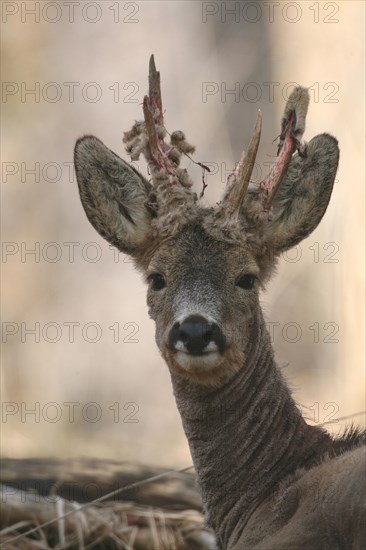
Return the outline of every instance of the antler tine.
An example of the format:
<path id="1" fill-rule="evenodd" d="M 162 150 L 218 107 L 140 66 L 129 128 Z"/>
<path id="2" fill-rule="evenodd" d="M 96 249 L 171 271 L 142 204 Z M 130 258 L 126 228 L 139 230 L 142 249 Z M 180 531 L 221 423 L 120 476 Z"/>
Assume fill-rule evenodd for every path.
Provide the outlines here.
<path id="1" fill-rule="evenodd" d="M 156 70 L 154 55 L 152 54 L 149 61 L 149 100 L 150 104 L 153 109 L 154 118 L 156 123 L 160 125 L 163 123 L 162 98 L 161 97 L 160 72 Z"/>
<path id="2" fill-rule="evenodd" d="M 306 149 L 302 146 L 300 141 L 305 129 L 305 121 L 309 103 L 309 94 L 307 89 L 302 87 L 297 87 L 291 94 L 288 100 L 282 120 L 279 150 L 279 155 L 276 162 L 265 181 L 260 183 L 260 188 L 262 195 L 263 210 L 267 212 L 269 211 L 276 193 L 282 182 L 293 154 L 297 150 L 301 156 L 306 156 Z"/>
<path id="3" fill-rule="evenodd" d="M 193 152 L 194 148 L 186 141 L 183 132 L 173 132 L 169 144 L 164 141 L 167 132 L 164 125 L 160 80 L 160 72 L 156 70 L 154 56 L 151 55 L 149 63 L 149 93 L 143 98 L 143 106 L 144 122 L 136 121 L 130 132 L 125 132 L 123 139 L 127 151 L 133 160 L 137 160 L 142 152 L 148 164 L 152 178 L 152 187 L 164 189 L 167 185 L 174 186 L 176 192 L 179 187 L 185 188 L 185 195 L 192 184 L 186 170 L 179 167 L 181 155 L 184 153 Z"/>
<path id="4" fill-rule="evenodd" d="M 158 170 L 164 168 L 171 177 L 172 182 L 176 182 L 176 172 L 172 161 L 168 155 L 170 148 L 164 141 L 165 132 L 163 117 L 161 92 L 160 81 L 160 72 L 156 70 L 154 56 L 151 55 L 149 63 L 149 96 L 144 96 L 143 105 L 143 109 L 146 128 L 152 160 L 152 162 Z"/>
<path id="5" fill-rule="evenodd" d="M 234 180 L 224 200 L 224 207 L 230 217 L 233 215 L 236 219 L 239 215 L 240 209 L 242 205 L 249 185 L 255 162 L 261 135 L 262 117 L 261 111 L 259 110 L 254 131 L 247 153 L 243 152 L 239 161 L 234 171 L 228 178 L 228 185 Z"/>

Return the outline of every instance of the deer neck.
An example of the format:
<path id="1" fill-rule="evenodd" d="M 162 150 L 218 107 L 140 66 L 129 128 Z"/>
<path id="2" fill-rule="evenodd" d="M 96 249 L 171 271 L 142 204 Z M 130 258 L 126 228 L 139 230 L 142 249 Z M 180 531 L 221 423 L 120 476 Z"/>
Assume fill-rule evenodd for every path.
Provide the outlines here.
<path id="1" fill-rule="evenodd" d="M 215 389 L 194 384 L 176 374 L 172 374 L 173 388 L 185 432 L 188 440 L 202 495 L 208 525 L 213 528 L 222 546 L 226 547 L 230 535 L 239 521 L 249 517 L 252 512 L 276 487 L 280 481 L 300 467 L 307 467 L 329 448 L 331 438 L 319 428 L 307 425 L 290 394 L 288 387 L 274 361 L 272 346 L 261 314 L 260 313 L 256 331 L 247 355 L 248 359 L 242 369 L 221 387 Z"/>

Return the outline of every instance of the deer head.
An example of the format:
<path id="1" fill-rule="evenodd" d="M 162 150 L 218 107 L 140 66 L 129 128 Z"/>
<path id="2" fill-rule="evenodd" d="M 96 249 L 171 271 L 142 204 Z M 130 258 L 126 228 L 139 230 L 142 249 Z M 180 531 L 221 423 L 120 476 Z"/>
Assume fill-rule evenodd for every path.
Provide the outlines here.
<path id="1" fill-rule="evenodd" d="M 298 243 L 312 232 L 321 220 L 329 201 L 338 164 L 339 152 L 336 139 L 327 134 L 318 135 L 305 145 L 302 141 L 309 98 L 307 89 L 296 87 L 287 103 L 282 121 L 278 159 L 266 180 L 255 186 L 250 181 L 261 134 L 261 116 L 259 112 L 251 144 L 230 176 L 221 203 L 212 208 L 203 207 L 192 189 L 192 183 L 186 171 L 179 166 L 182 154 L 194 152 L 181 131 L 174 132 L 167 145 L 160 88 L 160 75 L 151 56 L 149 76 L 149 95 L 143 101 L 144 121 L 135 123 L 131 131 L 124 133 L 124 143 L 133 161 L 143 153 L 151 175 L 150 182 L 95 137 L 86 135 L 77 141 L 75 149 L 75 167 L 82 203 L 88 218 L 99 234 L 121 251 L 132 256 L 137 268 L 143 272 L 148 286 L 147 300 L 150 316 L 155 320 L 157 344 L 171 371 L 198 384 L 219 385 L 234 373 L 243 368 L 258 340 L 258 331 L 262 330 L 262 316 L 259 301 L 259 291 L 268 279 L 280 254 Z"/>

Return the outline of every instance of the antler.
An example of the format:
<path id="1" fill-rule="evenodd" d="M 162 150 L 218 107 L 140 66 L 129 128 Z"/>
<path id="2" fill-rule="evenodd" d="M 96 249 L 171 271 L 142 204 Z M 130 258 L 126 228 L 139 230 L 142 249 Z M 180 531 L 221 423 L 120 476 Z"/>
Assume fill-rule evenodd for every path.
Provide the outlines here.
<path id="1" fill-rule="evenodd" d="M 156 212 L 166 226 L 173 217 L 182 219 L 193 214 L 193 210 L 198 196 L 190 190 L 192 183 L 185 169 L 179 168 L 181 155 L 194 152 L 194 147 L 187 143 L 183 132 L 172 132 L 169 146 L 164 140 L 167 133 L 164 124 L 163 110 L 160 83 L 160 74 L 156 69 L 153 55 L 151 55 L 149 65 L 149 93 L 143 99 L 144 122 L 136 122 L 130 132 L 125 132 L 123 140 L 132 160 L 137 160 L 142 152 L 148 163 L 152 177 L 152 190 L 146 203 L 147 207 Z M 306 148 L 300 142 L 305 129 L 305 122 L 309 101 L 309 94 L 306 88 L 296 87 L 289 97 L 282 120 L 277 160 L 266 180 L 260 183 L 249 201 L 245 202 L 248 188 L 255 162 L 261 135 L 262 116 L 259 110 L 253 135 L 247 153 L 243 153 L 232 174 L 228 177 L 227 188 L 222 203 L 215 211 L 214 217 L 225 225 L 240 225 L 241 210 L 244 204 L 246 217 L 254 221 L 260 217 L 263 221 L 267 218 L 276 193 L 284 178 L 293 154 L 296 149 L 301 157 L 306 155 Z M 177 215 L 178 209 L 181 214 Z"/>
<path id="2" fill-rule="evenodd" d="M 126 149 L 132 160 L 137 160 L 142 152 L 147 161 L 153 177 L 153 185 L 158 179 L 160 183 L 166 178 L 169 184 L 179 186 L 190 187 L 192 184 L 186 171 L 178 168 L 182 152 L 194 152 L 194 147 L 187 143 L 183 132 L 172 132 L 170 146 L 164 140 L 167 132 L 164 126 L 164 122 L 160 81 L 160 72 L 156 70 L 154 56 L 151 55 L 149 63 L 149 94 L 144 96 L 143 103 L 144 122 L 136 122 L 131 131 L 125 132 L 123 140 L 126 145 Z"/>
<path id="3" fill-rule="evenodd" d="M 194 152 L 194 147 L 187 142 L 182 131 L 175 131 L 170 136 L 170 144 L 165 143 L 164 139 L 167 133 L 164 124 L 163 110 L 160 83 L 160 74 L 156 69 L 153 55 L 151 55 L 149 65 L 149 93 L 143 98 L 143 105 L 144 121 L 136 121 L 130 132 L 125 132 L 123 140 L 132 160 L 138 160 L 141 153 L 145 156 L 151 175 L 151 189 L 145 202 L 145 206 L 151 213 L 154 220 L 152 224 L 153 230 L 161 234 L 173 234 L 182 222 L 194 217 L 197 213 L 197 195 L 191 191 L 192 182 L 186 170 L 179 167 L 181 155 Z"/>
<path id="4" fill-rule="evenodd" d="M 251 175 L 253 170 L 257 153 L 260 140 L 262 120 L 261 112 L 259 109 L 256 124 L 254 131 L 247 153 L 243 152 L 240 159 L 233 172 L 229 177 L 227 183 L 230 186 L 229 191 L 225 196 L 223 202 L 223 207 L 229 217 L 233 216 L 236 221 L 238 220 L 240 210 L 244 200 L 250 180 Z"/>
<path id="5" fill-rule="evenodd" d="M 160 81 L 160 73 L 156 69 L 155 63 L 153 54 L 151 55 L 149 65 L 149 96 L 144 95 L 143 106 L 143 110 L 150 151 L 151 155 L 150 166 L 158 170 L 165 169 L 170 176 L 171 183 L 177 183 L 176 178 L 175 168 L 171 158 L 169 158 L 169 153 L 171 149 L 164 141 L 166 133 L 164 126 Z"/>
<path id="6" fill-rule="evenodd" d="M 278 157 L 276 162 L 265 181 L 261 182 L 256 194 L 259 208 L 255 209 L 256 214 L 262 216 L 269 212 L 275 195 L 285 176 L 294 151 L 297 150 L 301 156 L 306 156 L 306 147 L 300 141 L 305 129 L 305 122 L 309 101 L 309 95 L 306 88 L 297 87 L 291 94 L 287 102 L 281 125 L 280 143 L 278 149 Z M 225 217 L 232 223 L 238 223 L 241 209 L 245 199 L 254 166 L 260 139 L 262 116 L 259 110 L 255 128 L 247 153 L 242 153 L 240 160 L 228 178 L 226 192 L 218 213 L 220 217 Z"/>
<path id="7" fill-rule="evenodd" d="M 293 153 L 297 150 L 300 156 L 306 156 L 306 146 L 302 145 L 300 140 L 305 130 L 305 121 L 309 103 L 309 94 L 307 89 L 302 87 L 297 87 L 291 94 L 288 100 L 282 120 L 281 127 L 280 141 L 278 149 L 279 156 L 269 175 L 264 182 L 261 182 L 260 187 L 262 198 L 263 209 L 266 213 L 270 210 L 274 197 L 283 180 L 292 157 Z"/>

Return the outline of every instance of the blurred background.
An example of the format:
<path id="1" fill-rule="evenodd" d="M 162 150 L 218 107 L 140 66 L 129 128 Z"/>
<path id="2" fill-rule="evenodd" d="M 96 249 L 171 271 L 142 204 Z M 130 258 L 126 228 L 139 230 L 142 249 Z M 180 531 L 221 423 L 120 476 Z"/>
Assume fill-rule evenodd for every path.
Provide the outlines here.
<path id="1" fill-rule="evenodd" d="M 309 422 L 326 422 L 331 433 L 338 433 L 351 422 L 336 419 L 365 410 L 364 335 L 364 209 L 365 3 L 356 1 L 302 2 L 127 2 L 106 0 L 93 2 L 2 2 L 2 362 L 1 395 L 2 400 L 1 453 L 8 457 L 95 457 L 133 460 L 177 468 L 190 464 L 191 459 L 172 394 L 168 371 L 154 343 L 154 325 L 147 315 L 144 284 L 127 257 L 112 250 L 87 221 L 79 199 L 72 163 L 74 141 L 85 132 L 97 135 L 106 145 L 127 160 L 121 137 L 142 114 L 142 99 L 147 90 L 148 58 L 154 52 L 161 78 L 167 130 L 182 129 L 196 148 L 195 159 L 211 166 L 205 198 L 209 205 L 219 200 L 227 177 L 250 138 L 259 107 L 264 121 L 260 151 L 253 179 L 263 180 L 274 160 L 282 112 L 287 97 L 295 83 L 310 87 L 311 98 L 305 140 L 327 130 L 340 141 L 341 161 L 331 202 L 319 229 L 281 260 L 277 275 L 261 298 L 279 362 Z M 186 165 L 201 191 L 201 170 L 187 159 Z M 362 426 L 365 417 L 359 415 L 352 420 Z M 146 175 L 143 161 L 134 164 Z"/>

